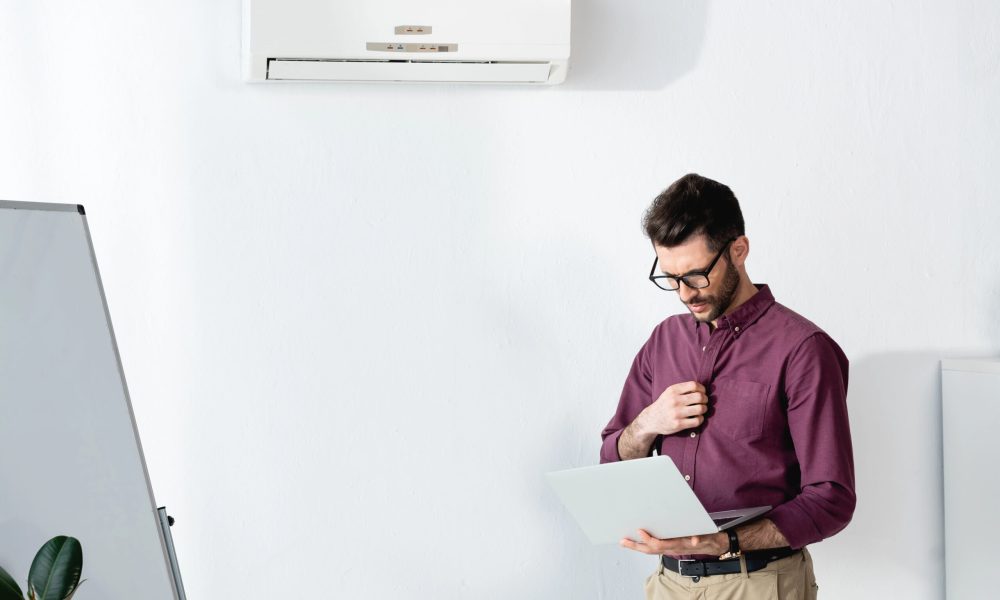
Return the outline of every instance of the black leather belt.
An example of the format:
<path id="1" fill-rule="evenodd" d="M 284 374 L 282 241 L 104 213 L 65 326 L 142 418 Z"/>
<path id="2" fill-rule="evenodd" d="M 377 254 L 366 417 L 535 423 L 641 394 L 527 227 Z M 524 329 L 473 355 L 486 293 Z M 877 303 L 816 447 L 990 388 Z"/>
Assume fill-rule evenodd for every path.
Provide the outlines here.
<path id="1" fill-rule="evenodd" d="M 741 573 L 740 558 L 700 560 L 675 559 L 664 555 L 661 559 L 662 564 L 665 568 L 685 577 L 691 577 L 695 583 L 702 577 L 725 574 Z M 785 547 L 773 549 L 747 552 L 742 554 L 746 559 L 747 573 L 760 570 L 767 566 L 770 562 L 791 556 L 801 551 Z"/>

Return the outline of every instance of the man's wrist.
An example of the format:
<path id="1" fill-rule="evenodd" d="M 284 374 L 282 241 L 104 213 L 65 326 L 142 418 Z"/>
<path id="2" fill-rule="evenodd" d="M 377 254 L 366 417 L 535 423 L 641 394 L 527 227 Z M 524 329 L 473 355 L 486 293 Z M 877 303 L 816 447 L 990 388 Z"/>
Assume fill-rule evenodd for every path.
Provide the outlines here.
<path id="1" fill-rule="evenodd" d="M 649 456 L 651 448 L 656 436 L 642 433 L 641 424 L 638 418 L 624 429 L 618 437 L 617 449 L 620 460 L 627 460 Z"/>
<path id="2" fill-rule="evenodd" d="M 644 421 L 641 412 L 632 423 L 627 427 L 626 431 L 634 441 L 644 446 L 650 446 L 656 438 L 657 433 L 646 430 L 644 426 Z"/>
<path id="3" fill-rule="evenodd" d="M 719 549 L 719 557 L 728 554 L 729 544 L 729 537 L 726 531 L 715 534 L 715 539 Z"/>

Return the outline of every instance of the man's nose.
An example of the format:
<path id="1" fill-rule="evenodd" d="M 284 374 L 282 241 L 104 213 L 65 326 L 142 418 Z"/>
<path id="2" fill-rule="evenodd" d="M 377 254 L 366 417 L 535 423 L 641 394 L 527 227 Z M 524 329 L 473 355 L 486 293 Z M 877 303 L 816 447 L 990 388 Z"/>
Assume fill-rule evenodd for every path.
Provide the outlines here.
<path id="1" fill-rule="evenodd" d="M 688 303 L 691 299 L 697 296 L 698 291 L 691 288 L 685 283 L 682 281 L 678 290 L 679 297 L 684 303 Z"/>

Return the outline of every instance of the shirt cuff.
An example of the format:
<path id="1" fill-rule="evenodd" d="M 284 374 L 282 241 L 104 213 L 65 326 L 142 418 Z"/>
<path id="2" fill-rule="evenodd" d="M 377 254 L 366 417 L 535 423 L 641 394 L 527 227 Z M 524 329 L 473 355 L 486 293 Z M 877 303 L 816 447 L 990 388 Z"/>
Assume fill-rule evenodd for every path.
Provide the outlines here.
<path id="1" fill-rule="evenodd" d="M 770 519 L 789 542 L 789 546 L 794 549 L 799 549 L 809 544 L 822 540 L 823 536 L 817 529 L 812 520 L 793 500 L 777 507 L 767 514 L 766 518 Z"/>
<path id="2" fill-rule="evenodd" d="M 618 449 L 618 441 L 624 430 L 624 428 L 608 436 L 604 439 L 600 453 L 600 463 L 618 462 L 621 461 Z"/>

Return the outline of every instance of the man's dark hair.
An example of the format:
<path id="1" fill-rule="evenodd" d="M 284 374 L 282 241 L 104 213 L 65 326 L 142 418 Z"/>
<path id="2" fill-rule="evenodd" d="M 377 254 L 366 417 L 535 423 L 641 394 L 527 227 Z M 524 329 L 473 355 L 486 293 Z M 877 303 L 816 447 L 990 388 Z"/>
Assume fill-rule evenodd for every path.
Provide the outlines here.
<path id="1" fill-rule="evenodd" d="M 693 173 L 682 176 L 656 197 L 644 215 L 643 226 L 648 237 L 657 245 L 669 248 L 683 243 L 693 236 L 700 234 L 706 235 L 710 252 L 718 252 L 730 240 L 745 234 L 745 226 L 741 210 L 737 199 L 728 186 Z"/>

